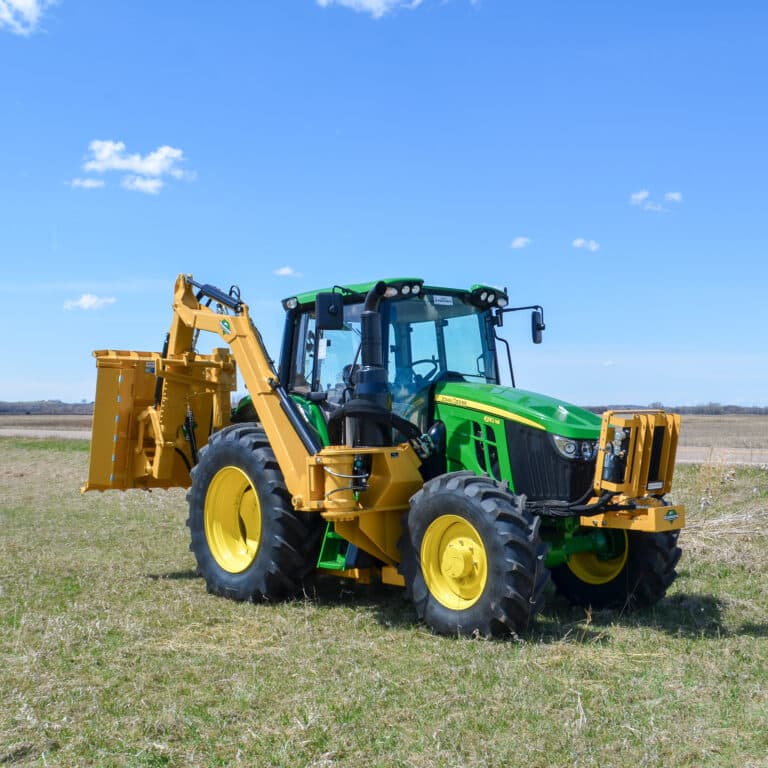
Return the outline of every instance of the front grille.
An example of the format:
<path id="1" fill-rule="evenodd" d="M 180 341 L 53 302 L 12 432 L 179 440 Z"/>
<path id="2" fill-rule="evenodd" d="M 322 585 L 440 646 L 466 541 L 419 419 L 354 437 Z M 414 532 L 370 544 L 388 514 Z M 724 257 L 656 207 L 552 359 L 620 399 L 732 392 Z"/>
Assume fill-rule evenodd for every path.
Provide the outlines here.
<path id="1" fill-rule="evenodd" d="M 592 485 L 595 469 L 595 460 L 567 459 L 559 454 L 547 432 L 507 420 L 506 429 L 513 483 L 516 493 L 525 494 L 530 500 L 557 500 L 571 502 L 582 498 Z"/>

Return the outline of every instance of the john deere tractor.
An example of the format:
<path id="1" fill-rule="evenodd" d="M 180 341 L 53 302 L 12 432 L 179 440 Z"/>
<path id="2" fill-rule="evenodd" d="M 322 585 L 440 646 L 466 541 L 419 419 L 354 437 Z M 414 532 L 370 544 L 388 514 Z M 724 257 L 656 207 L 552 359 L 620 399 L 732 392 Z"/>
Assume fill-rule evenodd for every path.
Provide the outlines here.
<path id="1" fill-rule="evenodd" d="M 365 583 L 375 579 L 405 588 L 419 618 L 437 633 L 490 636 L 522 633 L 540 609 L 548 581 L 574 605 L 633 609 L 658 602 L 674 579 L 685 510 L 664 500 L 671 487 L 680 417 L 658 410 L 595 414 L 547 396 L 500 385 L 498 342 L 506 349 L 501 361 L 512 370 L 509 347 L 497 334 L 508 313 L 530 309 L 533 341 L 539 343 L 545 325 L 541 306 L 509 307 L 506 292 L 488 286 L 454 289 L 425 285 L 421 279 L 392 279 L 296 295 L 284 300 L 285 330 L 278 365 L 272 362 L 235 285 L 227 292 L 180 274 L 176 282 L 171 326 L 162 352 L 95 351 L 98 373 L 88 490 L 188 487 L 190 546 L 209 591 L 238 600 L 279 600 L 298 595 L 309 574 L 331 574 Z M 195 351 L 200 331 L 216 334 L 226 346 L 203 355 Z M 236 388 L 236 365 L 249 394 L 232 411 L 231 398 Z"/>

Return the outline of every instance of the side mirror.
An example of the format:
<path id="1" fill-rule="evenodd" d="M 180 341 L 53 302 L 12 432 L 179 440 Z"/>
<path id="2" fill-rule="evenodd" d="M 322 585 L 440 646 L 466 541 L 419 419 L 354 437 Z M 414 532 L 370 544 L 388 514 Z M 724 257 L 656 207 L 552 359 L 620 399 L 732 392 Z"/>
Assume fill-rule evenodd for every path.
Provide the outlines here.
<path id="1" fill-rule="evenodd" d="M 316 325 L 317 329 L 324 330 L 342 330 L 343 326 L 344 315 L 343 310 L 343 297 L 341 293 L 331 292 L 317 294 L 315 305 Z"/>
<path id="2" fill-rule="evenodd" d="M 532 340 L 534 344 L 540 344 L 542 341 L 542 331 L 544 331 L 546 327 L 543 321 L 543 317 L 542 312 L 538 310 L 533 310 L 531 317 L 531 326 Z"/>

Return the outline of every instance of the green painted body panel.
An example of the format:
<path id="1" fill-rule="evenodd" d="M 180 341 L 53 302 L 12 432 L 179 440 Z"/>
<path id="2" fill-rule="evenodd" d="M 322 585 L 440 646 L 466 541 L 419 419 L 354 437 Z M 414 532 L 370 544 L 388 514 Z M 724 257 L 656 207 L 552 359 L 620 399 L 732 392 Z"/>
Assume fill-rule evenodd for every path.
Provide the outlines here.
<path id="1" fill-rule="evenodd" d="M 435 403 L 435 419 L 444 422 L 446 429 L 446 456 L 448 472 L 469 470 L 479 475 L 486 474 L 499 481 L 507 481 L 514 492 L 514 487 L 503 419 L 458 406 Z"/>
<path id="2" fill-rule="evenodd" d="M 348 546 L 348 541 L 334 531 L 333 523 L 327 522 L 323 540 L 317 562 L 315 567 L 326 570 L 344 570 L 346 565 L 346 554 Z"/>
<path id="3" fill-rule="evenodd" d="M 511 490 L 515 492 L 515 483 L 512 475 L 504 419 L 516 420 L 568 438 L 598 440 L 602 418 L 592 413 L 559 400 L 535 393 L 492 384 L 448 382 L 436 385 L 435 395 L 453 398 L 472 405 L 435 402 L 435 419 L 445 422 L 447 436 L 446 453 L 448 471 L 470 470 L 478 474 L 486 474 L 498 480 L 507 481 Z"/>
<path id="4" fill-rule="evenodd" d="M 534 392 L 491 384 L 454 382 L 437 384 L 435 394 L 471 401 L 489 409 L 490 414 L 502 417 L 497 411 L 502 411 L 509 414 L 509 418 L 519 417 L 527 422 L 531 422 L 550 433 L 574 439 L 598 439 L 601 425 L 601 417 L 577 406 Z M 482 407 L 472 411 L 483 413 Z M 446 407 L 438 402 L 441 408 Z"/>
<path id="5" fill-rule="evenodd" d="M 318 405 L 296 394 L 291 394 L 290 397 L 300 408 L 311 425 L 317 432 L 323 446 L 329 445 L 330 440 L 325 419 Z"/>
<path id="6" fill-rule="evenodd" d="M 321 411 L 318 405 L 297 394 L 290 394 L 291 398 L 301 410 L 311 425 L 317 432 L 323 445 L 328 445 L 330 441 L 325 420 Z M 233 417 L 254 407 L 254 414 L 252 418 L 257 420 L 259 416 L 255 413 L 255 409 L 250 395 L 245 395 L 237 404 L 232 413 Z M 246 415 L 246 419 L 250 418 Z"/>

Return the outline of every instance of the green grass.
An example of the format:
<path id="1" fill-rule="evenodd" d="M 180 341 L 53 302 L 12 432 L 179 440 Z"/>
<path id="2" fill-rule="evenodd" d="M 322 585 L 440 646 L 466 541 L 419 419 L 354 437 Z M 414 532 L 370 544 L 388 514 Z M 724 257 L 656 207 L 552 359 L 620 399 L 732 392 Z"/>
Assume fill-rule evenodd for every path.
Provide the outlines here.
<path id="1" fill-rule="evenodd" d="M 86 472 L 87 454 L 54 442 L 2 439 L 0 451 L 0 765 L 113 766 L 515 766 L 768 766 L 768 547 L 768 470 L 714 466 L 680 466 L 673 498 L 689 506 L 689 525 L 680 538 L 685 553 L 670 595 L 652 610 L 630 615 L 574 610 L 554 594 L 525 642 L 494 642 L 435 637 L 417 623 L 400 590 L 325 579 L 305 600 L 275 605 L 240 604 L 207 595 L 189 554 L 184 492 L 78 493 Z"/>
<path id="2" fill-rule="evenodd" d="M 52 452 L 89 452 L 90 440 L 72 439 L 58 439 L 31 437 L 32 438 L 20 437 L 0 437 L 0 447 L 4 450 L 12 449 L 23 450 Z"/>

